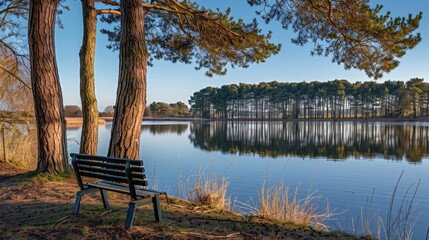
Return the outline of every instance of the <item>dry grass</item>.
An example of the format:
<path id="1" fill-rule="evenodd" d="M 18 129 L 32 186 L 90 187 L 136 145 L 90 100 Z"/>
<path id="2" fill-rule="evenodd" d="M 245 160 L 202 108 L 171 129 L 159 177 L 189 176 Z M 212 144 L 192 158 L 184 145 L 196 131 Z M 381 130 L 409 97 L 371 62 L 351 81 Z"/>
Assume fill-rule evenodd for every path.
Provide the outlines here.
<path id="1" fill-rule="evenodd" d="M 229 210 L 230 204 L 230 199 L 227 198 L 226 194 L 228 186 L 228 181 L 223 177 L 220 182 L 216 174 L 212 174 L 210 177 L 206 178 L 200 172 L 196 178 L 196 180 L 193 186 L 191 186 L 188 194 L 187 199 L 198 204 L 209 205 L 213 208 L 220 210 L 224 209 L 225 210 Z"/>
<path id="2" fill-rule="evenodd" d="M 372 214 L 370 211 L 371 206 L 375 193 L 375 189 L 370 198 L 367 199 L 365 206 L 362 210 L 360 223 L 361 229 L 353 224 L 353 234 L 357 235 L 370 236 L 377 239 L 385 239 L 387 240 L 392 239 L 409 240 L 413 239 L 413 229 L 419 217 L 419 214 L 415 212 L 415 202 L 414 202 L 420 183 L 421 179 L 415 184 L 410 185 L 404 193 L 402 198 L 398 198 L 398 188 L 404 172 L 402 171 L 394 188 L 389 202 L 387 215 L 384 219 L 380 214 L 378 210 Z"/>
<path id="3" fill-rule="evenodd" d="M 37 131 L 29 129 L 27 130 L 21 127 L 12 125 L 4 131 L 4 145 L 1 139 L 0 152 L 0 158 L 4 161 L 12 164 L 22 169 L 29 170 L 33 170 L 36 168 L 37 150 Z M 0 134 L 3 134 L 1 131 Z"/>
<path id="4" fill-rule="evenodd" d="M 320 197 L 314 196 L 315 192 L 309 194 L 303 199 L 298 199 L 298 189 L 297 187 L 293 193 L 282 182 L 279 186 L 269 187 L 262 186 L 259 199 L 260 201 L 259 207 L 256 212 L 257 215 L 263 218 L 300 225 L 310 226 L 319 230 L 328 230 L 324 222 L 328 219 L 333 216 L 333 212 L 329 210 L 328 205 L 323 211 L 318 212 L 317 202 Z"/>
<path id="5" fill-rule="evenodd" d="M 289 223 L 297 225 L 308 226 L 321 231 L 327 231 L 328 229 L 324 222 L 329 219 L 335 214 L 329 210 L 329 205 L 319 212 L 318 207 L 318 200 L 320 197 L 314 196 L 315 193 L 308 194 L 304 199 L 298 199 L 298 187 L 292 194 L 289 190 L 283 183 L 278 186 L 268 188 L 262 187 L 260 195 L 260 202 L 259 207 L 252 207 L 254 204 L 244 204 L 234 200 L 234 206 L 231 206 L 231 199 L 226 195 L 229 182 L 224 178 L 219 179 L 214 171 L 207 179 L 200 171 L 195 178 L 195 181 L 191 181 L 192 177 L 188 177 L 188 186 L 190 186 L 186 196 L 179 196 L 200 205 L 209 205 L 213 208 L 220 210 L 226 210 L 235 212 L 235 214 L 244 216 L 248 214 L 257 216 L 261 218 L 283 223 Z M 179 177 L 179 194 L 182 190 L 182 184 L 181 177 Z"/>

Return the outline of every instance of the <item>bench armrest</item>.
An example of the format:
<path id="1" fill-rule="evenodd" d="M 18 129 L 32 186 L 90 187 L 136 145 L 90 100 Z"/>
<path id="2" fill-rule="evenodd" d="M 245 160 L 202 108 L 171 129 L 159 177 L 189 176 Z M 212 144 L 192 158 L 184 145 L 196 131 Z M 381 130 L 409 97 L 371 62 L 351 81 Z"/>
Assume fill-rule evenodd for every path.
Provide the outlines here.
<path id="1" fill-rule="evenodd" d="M 81 176 L 80 176 L 76 160 L 76 156 L 75 154 L 71 154 L 72 158 L 72 164 L 74 172 L 76 176 L 77 182 L 81 190 L 85 189 L 84 188 L 83 182 Z"/>
<path id="2" fill-rule="evenodd" d="M 130 194 L 132 199 L 135 200 L 137 199 L 137 196 L 134 184 L 133 179 L 131 168 L 131 165 L 129 161 L 127 161 L 125 167 L 126 176 L 128 181 L 129 188 Z"/>

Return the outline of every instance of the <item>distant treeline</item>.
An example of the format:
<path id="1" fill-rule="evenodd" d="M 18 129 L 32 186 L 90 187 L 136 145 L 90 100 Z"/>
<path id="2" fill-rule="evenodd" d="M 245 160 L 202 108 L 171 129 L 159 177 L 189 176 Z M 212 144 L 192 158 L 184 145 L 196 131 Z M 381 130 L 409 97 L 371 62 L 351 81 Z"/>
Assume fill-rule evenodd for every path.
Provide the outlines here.
<path id="1" fill-rule="evenodd" d="M 82 117 L 83 113 L 81 108 L 79 106 L 75 105 L 65 105 L 64 107 L 64 111 L 65 117 Z M 103 112 L 99 112 L 99 117 L 113 117 L 114 113 L 114 106 L 110 105 L 109 105 L 107 106 L 106 106 Z"/>
<path id="2" fill-rule="evenodd" d="M 150 106 L 145 108 L 144 117 L 179 117 L 190 116 L 190 112 L 188 106 L 182 102 L 178 101 L 180 102 L 175 103 L 155 102 L 154 102 L 149 105 Z"/>
<path id="3" fill-rule="evenodd" d="M 301 82 L 297 83 L 265 82 L 257 84 L 245 84 L 245 83 L 226 85 L 219 88 L 215 87 L 207 87 L 193 94 L 189 102 L 192 114 L 199 117 L 229 119 L 239 118 L 260 119 L 290 119 L 313 118 L 362 118 L 387 117 L 392 118 L 429 116 L 429 84 L 418 78 L 413 78 L 406 82 L 402 81 L 387 81 L 382 83 L 372 81 L 351 83 L 346 80 L 337 80 L 325 82 Z"/>
<path id="4" fill-rule="evenodd" d="M 178 101 L 180 102 L 175 103 L 155 102 L 151 103 L 150 105 L 145 107 L 144 117 L 177 117 L 190 116 L 190 112 L 188 106 L 182 102 Z M 64 107 L 65 117 L 82 117 L 82 111 L 80 107 L 76 105 L 66 105 Z M 115 107 L 111 105 L 108 106 L 106 106 L 103 112 L 99 112 L 99 117 L 114 117 Z"/>

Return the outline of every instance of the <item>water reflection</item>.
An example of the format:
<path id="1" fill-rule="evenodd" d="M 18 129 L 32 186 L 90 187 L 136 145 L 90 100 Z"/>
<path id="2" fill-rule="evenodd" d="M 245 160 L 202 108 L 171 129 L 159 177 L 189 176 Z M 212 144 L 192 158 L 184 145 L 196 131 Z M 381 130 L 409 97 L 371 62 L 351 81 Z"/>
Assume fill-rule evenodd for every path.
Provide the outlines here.
<path id="1" fill-rule="evenodd" d="M 429 152 L 428 140 L 429 126 L 370 123 L 348 122 L 226 122 L 220 121 L 207 123 L 194 123 L 190 125 L 190 133 L 189 138 L 195 147 L 208 151 L 220 151 L 227 154 L 238 154 L 242 155 L 255 154 L 264 157 L 300 156 L 305 157 L 325 157 L 332 160 L 343 160 L 350 157 L 361 158 L 373 158 L 377 157 L 395 160 L 406 160 L 413 163 L 420 163 L 423 157 L 427 157 Z"/>
<path id="2" fill-rule="evenodd" d="M 186 131 L 187 131 L 188 127 L 188 124 L 162 124 L 160 125 L 142 125 L 142 131 L 149 131 L 152 135 L 162 134 L 177 133 L 175 134 L 180 135 Z"/>

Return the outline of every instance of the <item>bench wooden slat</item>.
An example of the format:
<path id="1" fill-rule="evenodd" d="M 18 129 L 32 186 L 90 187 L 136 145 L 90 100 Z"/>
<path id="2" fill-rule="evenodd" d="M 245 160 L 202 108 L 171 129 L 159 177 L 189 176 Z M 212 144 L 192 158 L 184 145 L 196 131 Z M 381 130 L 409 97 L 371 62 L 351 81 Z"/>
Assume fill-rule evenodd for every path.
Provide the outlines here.
<path id="1" fill-rule="evenodd" d="M 146 180 L 135 180 L 133 179 L 134 186 L 135 185 L 140 186 L 144 186 L 144 187 L 148 186 L 148 181 Z"/>
<path id="2" fill-rule="evenodd" d="M 143 161 L 139 160 L 123 159 L 119 158 L 107 157 L 94 155 L 78 154 L 73 153 L 71 154 L 70 154 L 73 159 L 74 157 L 78 160 L 84 159 L 87 160 L 97 160 L 99 161 L 113 163 L 126 164 L 127 160 L 131 165 L 138 166 L 143 166 Z"/>
<path id="3" fill-rule="evenodd" d="M 83 171 L 79 171 L 80 176 L 90 177 L 91 178 L 95 178 L 103 180 L 107 180 L 115 182 L 124 183 L 128 183 L 128 181 L 126 177 L 121 177 L 112 175 L 96 173 L 92 172 Z"/>
<path id="4" fill-rule="evenodd" d="M 129 189 L 128 185 L 117 184 L 108 182 L 101 181 L 99 182 L 88 183 L 87 185 L 92 187 L 101 188 L 111 191 L 112 191 L 129 194 Z M 144 198 L 148 197 L 152 197 L 158 194 L 150 191 L 147 191 L 143 189 L 136 189 L 137 196 L 144 197 Z"/>
<path id="5" fill-rule="evenodd" d="M 116 182 L 123 183 L 128 183 L 128 179 L 126 177 L 122 177 L 106 174 L 97 173 L 84 171 L 79 171 L 79 174 L 82 176 L 94 178 Z M 148 182 L 146 179 L 142 180 L 137 180 L 133 179 L 133 183 L 134 185 L 143 186 L 148 186 Z"/>
<path id="6" fill-rule="evenodd" d="M 83 170 L 83 171 L 100 173 L 109 175 L 113 176 L 126 177 L 126 173 L 122 170 L 123 171 L 109 169 L 98 167 L 91 167 L 78 165 L 80 171 Z M 132 174 L 133 178 L 137 179 L 142 180 L 146 179 L 146 175 L 141 173 L 137 173 L 133 172 Z"/>
<path id="7" fill-rule="evenodd" d="M 76 159 L 76 163 L 80 165 L 95 166 L 102 167 L 110 169 L 123 170 L 125 169 L 125 164 L 119 164 L 103 162 L 98 161 L 84 160 L 80 159 Z M 142 167 L 138 166 L 139 167 L 133 166 L 132 169 L 133 172 L 137 172 L 144 173 L 145 171 L 146 170 Z"/>

